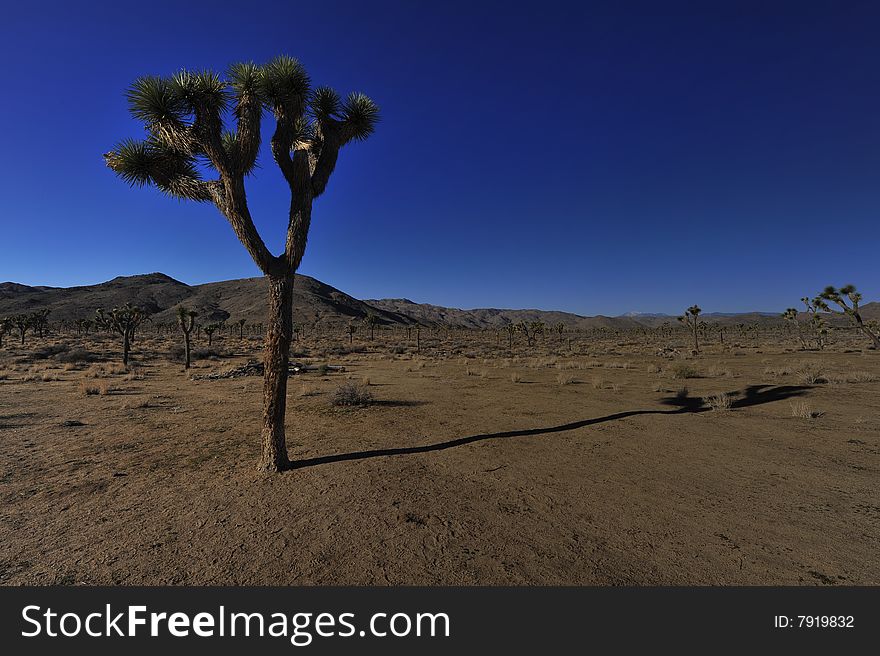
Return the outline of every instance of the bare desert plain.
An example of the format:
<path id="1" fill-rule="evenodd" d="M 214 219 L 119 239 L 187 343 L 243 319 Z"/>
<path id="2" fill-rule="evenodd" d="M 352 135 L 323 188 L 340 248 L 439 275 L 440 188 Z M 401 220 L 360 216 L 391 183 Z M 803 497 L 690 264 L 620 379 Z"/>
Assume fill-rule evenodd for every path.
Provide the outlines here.
<path id="1" fill-rule="evenodd" d="M 146 327 L 134 342 L 129 367 L 120 365 L 120 342 L 110 334 L 29 336 L 25 347 L 8 334 L 0 356 L 0 584 L 372 584 L 825 585 L 880 584 L 880 356 L 855 334 L 843 331 L 826 350 L 805 351 L 783 330 L 748 339 L 729 332 L 724 344 L 710 337 L 695 356 L 684 328 L 653 335 L 623 332 L 538 336 L 533 346 L 487 331 L 422 331 L 419 342 L 401 327 L 347 335 L 341 328 L 304 334 L 293 346 L 293 360 L 320 368 L 290 375 L 286 426 L 292 469 L 273 476 L 258 472 L 262 376 L 217 377 L 261 356 L 261 338 L 230 332 L 197 340 L 195 365 L 188 371 L 171 355 L 181 336 Z M 335 405 L 341 386 L 372 396 L 359 405 Z"/>

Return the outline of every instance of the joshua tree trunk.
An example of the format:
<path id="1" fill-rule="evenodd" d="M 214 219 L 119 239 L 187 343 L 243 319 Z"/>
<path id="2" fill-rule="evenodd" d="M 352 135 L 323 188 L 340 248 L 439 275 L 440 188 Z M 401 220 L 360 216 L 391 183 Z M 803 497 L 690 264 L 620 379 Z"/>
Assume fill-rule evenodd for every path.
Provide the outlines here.
<path id="1" fill-rule="evenodd" d="M 698 333 L 697 327 L 695 323 L 693 330 L 695 349 L 695 351 L 699 352 Z"/>
<path id="2" fill-rule="evenodd" d="M 191 342 L 189 333 L 185 333 L 185 369 L 189 369 L 191 365 Z"/>
<path id="3" fill-rule="evenodd" d="M 123 334 L 123 363 L 126 367 L 128 365 L 130 346 L 130 336 L 127 330 Z"/>
<path id="4" fill-rule="evenodd" d="M 285 468 L 288 463 L 285 439 L 285 415 L 290 345 L 292 334 L 293 274 L 278 276 L 267 276 L 269 284 L 269 309 L 264 352 L 264 385 L 262 447 L 260 469 L 267 471 L 278 471 Z"/>

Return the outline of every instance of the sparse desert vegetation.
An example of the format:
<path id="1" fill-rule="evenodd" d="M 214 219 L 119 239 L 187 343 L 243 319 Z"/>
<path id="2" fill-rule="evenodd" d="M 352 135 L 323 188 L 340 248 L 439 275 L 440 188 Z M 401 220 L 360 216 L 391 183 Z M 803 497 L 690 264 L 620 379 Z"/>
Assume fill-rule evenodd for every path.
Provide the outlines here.
<path id="1" fill-rule="evenodd" d="M 287 425 L 292 470 L 269 479 L 253 470 L 262 396 L 259 320 L 221 322 L 212 336 L 192 328 L 192 368 L 184 370 L 180 327 L 174 317 L 141 326 L 131 342 L 128 367 L 120 362 L 118 337 L 99 324 L 87 333 L 74 323 L 50 322 L 26 341 L 8 340 L 0 354 L 0 426 L 4 506 L 0 534 L 0 580 L 5 583 L 51 583 L 61 577 L 79 583 L 668 583 L 817 583 L 812 571 L 845 583 L 880 582 L 873 543 L 864 537 L 878 521 L 874 508 L 880 428 L 878 353 L 864 348 L 859 331 L 831 329 L 825 349 L 805 349 L 783 320 L 752 330 L 707 331 L 694 357 L 692 327 L 584 331 L 515 331 L 512 347 L 506 333 L 423 325 L 418 345 L 413 328 L 383 323 L 353 333 L 338 325 L 306 324 L 296 343 Z M 426 519 L 418 527 L 402 519 L 408 512 Z"/>

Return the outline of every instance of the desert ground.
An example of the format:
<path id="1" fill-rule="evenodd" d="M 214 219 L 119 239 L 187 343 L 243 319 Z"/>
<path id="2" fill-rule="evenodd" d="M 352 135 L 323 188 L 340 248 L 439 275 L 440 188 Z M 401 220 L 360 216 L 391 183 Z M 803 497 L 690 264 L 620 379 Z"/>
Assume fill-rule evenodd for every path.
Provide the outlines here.
<path id="1" fill-rule="evenodd" d="M 293 345 L 295 361 L 345 367 L 294 374 L 290 379 L 287 418 L 288 449 L 296 467 L 275 476 L 257 473 L 262 377 L 210 378 L 261 356 L 259 336 L 216 335 L 210 348 L 200 335 L 194 367 L 188 371 L 171 355 L 182 341 L 178 334 L 154 334 L 148 326 L 134 343 L 130 367 L 120 365 L 120 341 L 110 334 L 29 336 L 24 347 L 7 334 L 0 356 L 0 584 L 376 584 L 653 585 L 880 584 L 880 354 L 849 333 L 823 351 L 801 351 L 791 335 L 710 339 L 695 356 L 684 329 L 660 336 L 616 334 L 537 337 L 535 346 L 483 331 L 423 331 L 419 344 L 401 330 L 356 335 L 308 333 Z M 351 384 L 373 396 L 371 404 L 334 406 L 338 388 Z"/>

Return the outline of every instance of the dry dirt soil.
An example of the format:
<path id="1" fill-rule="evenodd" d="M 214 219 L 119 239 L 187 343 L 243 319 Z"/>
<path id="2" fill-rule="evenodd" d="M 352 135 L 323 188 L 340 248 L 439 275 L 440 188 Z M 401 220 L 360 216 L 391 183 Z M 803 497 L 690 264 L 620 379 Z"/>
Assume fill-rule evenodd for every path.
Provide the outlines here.
<path id="1" fill-rule="evenodd" d="M 677 353 L 658 354 L 658 344 L 618 337 L 574 345 L 545 337 L 533 349 L 517 343 L 511 353 L 495 335 L 422 336 L 421 354 L 399 336 L 357 337 L 350 353 L 347 338 L 316 337 L 297 346 L 301 361 L 343 365 L 346 372 L 297 374 L 290 381 L 287 429 L 289 453 L 299 466 L 278 476 L 258 473 L 261 378 L 201 379 L 259 356 L 259 338 L 221 337 L 188 374 L 166 355 L 177 336 L 145 336 L 135 344 L 135 364 L 126 369 L 117 364 L 119 345 L 109 336 L 33 338 L 22 348 L 7 336 L 0 358 L 0 584 L 597 584 L 601 585 L 716 584 L 880 585 L 880 353 L 841 343 L 824 352 L 798 352 L 789 339 L 743 345 L 709 344 L 699 356 L 689 354 L 680 335 Z M 341 384 L 366 380 L 375 403 L 360 407 L 335 407 L 330 399 Z"/>

